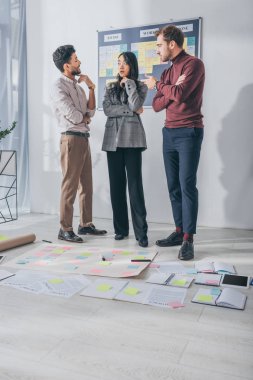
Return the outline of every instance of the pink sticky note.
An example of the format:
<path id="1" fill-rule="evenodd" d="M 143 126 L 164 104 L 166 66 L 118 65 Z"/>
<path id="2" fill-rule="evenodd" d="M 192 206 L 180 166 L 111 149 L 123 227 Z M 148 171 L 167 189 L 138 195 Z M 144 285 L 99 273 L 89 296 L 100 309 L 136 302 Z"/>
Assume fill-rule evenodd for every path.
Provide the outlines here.
<path id="1" fill-rule="evenodd" d="M 172 302 L 168 303 L 168 306 L 172 307 L 173 309 L 176 308 L 180 308 L 185 306 L 181 303 L 176 301 L 174 302 Z"/>
<path id="2" fill-rule="evenodd" d="M 103 270 L 94 268 L 90 270 L 90 272 L 95 274 L 99 274 L 103 272 Z"/>
<path id="3" fill-rule="evenodd" d="M 149 263 L 149 268 L 158 268 L 161 266 L 159 264 L 151 263 L 150 265 Z"/>
<path id="4" fill-rule="evenodd" d="M 41 266 L 46 266 L 48 263 L 48 261 L 38 261 L 33 263 L 32 264 L 32 265 Z"/>
<path id="5" fill-rule="evenodd" d="M 41 252 L 37 252 L 33 254 L 35 255 L 33 256 L 39 257 L 43 256 L 49 253 Z"/>
<path id="6" fill-rule="evenodd" d="M 206 284 L 214 285 L 218 285 L 220 283 L 215 280 L 208 280 L 207 279 Z"/>
<path id="7" fill-rule="evenodd" d="M 133 271 L 127 271 L 122 273 L 122 277 L 130 277 L 135 275 L 137 274 Z"/>

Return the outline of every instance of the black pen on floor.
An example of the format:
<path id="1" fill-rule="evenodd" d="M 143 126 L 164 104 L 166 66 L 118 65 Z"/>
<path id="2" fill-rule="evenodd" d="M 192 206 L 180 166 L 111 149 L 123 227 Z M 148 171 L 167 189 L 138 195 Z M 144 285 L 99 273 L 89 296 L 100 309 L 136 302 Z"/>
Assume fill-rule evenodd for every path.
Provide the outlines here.
<path id="1" fill-rule="evenodd" d="M 41 242 L 52 243 L 52 241 L 45 240 L 41 240 L 43 241 Z"/>
<path id="2" fill-rule="evenodd" d="M 142 259 L 144 260 L 140 259 L 132 259 L 131 262 L 149 262 L 153 261 L 149 259 Z"/>

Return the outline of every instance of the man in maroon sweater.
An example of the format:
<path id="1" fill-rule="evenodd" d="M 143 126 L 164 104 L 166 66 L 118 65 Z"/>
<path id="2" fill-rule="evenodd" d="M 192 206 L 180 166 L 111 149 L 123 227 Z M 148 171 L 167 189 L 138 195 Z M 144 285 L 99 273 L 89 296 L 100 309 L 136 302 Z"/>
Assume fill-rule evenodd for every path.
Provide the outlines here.
<path id="1" fill-rule="evenodd" d="M 199 59 L 188 54 L 183 49 L 184 35 L 180 29 L 174 26 L 167 26 L 157 32 L 157 52 L 160 56 L 162 62 L 171 61 L 171 66 L 163 72 L 160 81 L 151 76 L 144 81 L 150 90 L 155 88 L 157 92 L 153 100 L 153 108 L 156 113 L 166 108 L 166 118 L 163 130 L 163 150 L 164 162 L 170 198 L 176 229 L 171 235 L 164 239 L 157 240 L 156 244 L 161 247 L 181 245 L 178 257 L 182 260 L 191 260 L 194 256 L 193 236 L 196 232 L 196 228 L 198 208 L 198 191 L 196 187 L 197 172 L 203 135 L 203 126 L 201 110 L 205 73 L 203 62 Z"/>

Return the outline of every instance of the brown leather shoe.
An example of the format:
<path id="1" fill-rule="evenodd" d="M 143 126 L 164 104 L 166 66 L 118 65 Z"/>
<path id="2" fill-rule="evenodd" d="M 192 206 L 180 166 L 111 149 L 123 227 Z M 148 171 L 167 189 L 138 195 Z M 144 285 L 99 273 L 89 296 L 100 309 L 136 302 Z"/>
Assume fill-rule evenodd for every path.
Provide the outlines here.
<path id="1" fill-rule="evenodd" d="M 75 234 L 73 231 L 64 231 L 61 229 L 59 230 L 58 239 L 71 242 L 78 243 L 82 243 L 83 241 L 83 239 Z"/>

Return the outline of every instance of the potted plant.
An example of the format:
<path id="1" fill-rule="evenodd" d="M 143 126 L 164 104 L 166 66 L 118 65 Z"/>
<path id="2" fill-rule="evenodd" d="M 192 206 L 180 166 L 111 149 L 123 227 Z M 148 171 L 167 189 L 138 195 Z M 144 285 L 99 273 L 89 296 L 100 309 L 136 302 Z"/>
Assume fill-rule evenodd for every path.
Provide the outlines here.
<path id="1" fill-rule="evenodd" d="M 10 127 L 5 129 L 6 130 L 1 130 L 1 126 L 0 129 L 0 140 L 4 138 L 9 134 L 10 134 L 12 130 L 16 127 L 17 122 L 15 120 Z"/>

